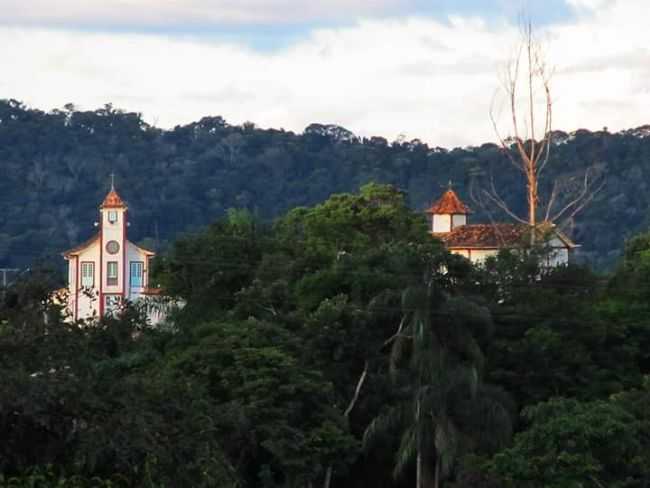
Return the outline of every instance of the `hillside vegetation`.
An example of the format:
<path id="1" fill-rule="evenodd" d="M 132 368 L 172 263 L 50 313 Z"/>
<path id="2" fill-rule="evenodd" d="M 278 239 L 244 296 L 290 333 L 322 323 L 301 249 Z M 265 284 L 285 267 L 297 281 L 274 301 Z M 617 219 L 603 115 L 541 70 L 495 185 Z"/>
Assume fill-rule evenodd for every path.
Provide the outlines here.
<path id="1" fill-rule="evenodd" d="M 430 146 L 417 140 L 391 142 L 379 137 L 359 138 L 342 127 L 312 124 L 301 134 L 275 129 L 262 130 L 249 123 L 239 126 L 229 125 L 222 117 L 206 117 L 197 122 L 167 131 L 148 126 L 138 114 L 119 111 L 109 105 L 94 111 L 77 111 L 73 105 L 49 112 L 31 109 L 14 100 L 0 101 L 0 205 L 0 266 L 27 266 L 38 258 L 53 256 L 89 237 L 99 204 L 108 188 L 111 173 L 115 172 L 118 189 L 130 205 L 132 239 L 160 249 L 181 233 L 205 227 L 234 207 L 247 209 L 263 220 L 270 220 L 295 207 L 321 202 L 333 193 L 355 191 L 366 182 L 390 183 L 405 191 L 411 208 L 421 210 L 440 194 L 450 179 L 466 201 L 470 184 L 487 175 L 494 175 L 496 185 L 513 208 L 524 214 L 521 182 L 498 147 L 492 144 L 451 149 Z M 650 167 L 650 127 L 644 127 L 619 133 L 579 131 L 570 134 L 557 131 L 546 178 L 578 176 L 585 168 L 596 165 L 604 175 L 607 183 L 588 208 L 569 224 L 568 233 L 582 246 L 581 257 L 600 269 L 612 266 L 621 251 L 625 238 L 646 229 L 648 222 Z M 478 210 L 472 217 L 474 223 L 487 217 Z"/>
<path id="2" fill-rule="evenodd" d="M 177 488 L 570 488 L 642 488 L 650 486 L 650 279 L 650 233 L 630 239 L 617 271 L 604 280 L 585 267 L 540 268 L 534 253 L 502 253 L 479 268 L 448 252 L 427 231 L 424 217 L 407 206 L 402 192 L 388 185 L 368 184 L 357 193 L 338 194 L 315 206 L 292 209 L 270 226 L 255 220 L 248 211 L 236 210 L 201 232 L 176 240 L 156 265 L 155 278 L 171 295 L 186 301 L 164 326 L 150 328 L 136 306 L 127 305 L 118 316 L 89 323 L 63 323 L 60 307 L 50 301 L 51 275 L 25 273 L 0 301 L 0 488 Z"/>

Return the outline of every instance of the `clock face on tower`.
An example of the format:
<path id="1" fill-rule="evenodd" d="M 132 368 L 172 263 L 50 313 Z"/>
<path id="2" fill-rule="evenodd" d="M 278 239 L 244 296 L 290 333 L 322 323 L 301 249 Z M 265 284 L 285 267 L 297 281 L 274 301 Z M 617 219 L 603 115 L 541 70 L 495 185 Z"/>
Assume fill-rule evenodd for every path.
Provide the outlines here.
<path id="1" fill-rule="evenodd" d="M 118 253 L 120 249 L 120 244 L 116 241 L 112 240 L 106 243 L 106 250 L 109 254 L 113 255 Z"/>

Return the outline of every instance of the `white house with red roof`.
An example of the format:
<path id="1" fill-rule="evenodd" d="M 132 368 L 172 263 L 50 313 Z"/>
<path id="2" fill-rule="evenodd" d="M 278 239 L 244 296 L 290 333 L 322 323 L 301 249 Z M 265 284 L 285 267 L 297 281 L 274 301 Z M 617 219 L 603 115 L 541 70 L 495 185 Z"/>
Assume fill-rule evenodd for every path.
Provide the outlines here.
<path id="1" fill-rule="evenodd" d="M 68 261 L 68 279 L 67 308 L 70 319 L 74 321 L 95 318 L 114 313 L 127 301 L 133 302 L 159 294 L 160 289 L 150 288 L 149 277 L 150 262 L 156 253 L 136 245 L 128 240 L 128 207 L 112 186 L 99 208 L 98 232 L 85 242 L 63 253 L 64 258 Z M 161 319 L 161 314 L 152 308 L 149 313 L 151 322 L 156 323 Z"/>
<path id="2" fill-rule="evenodd" d="M 470 208 L 462 202 L 453 189 L 449 188 L 427 211 L 431 234 L 442 240 L 450 252 L 464 256 L 474 263 L 483 263 L 486 258 L 497 255 L 500 250 L 522 248 L 527 246 L 530 230 L 527 225 L 503 223 L 481 224 L 468 224 L 468 216 L 471 212 Z M 541 241 L 548 250 L 545 264 L 550 267 L 567 264 L 571 253 L 578 246 L 559 230 L 551 224 L 542 224 L 537 230 Z"/>

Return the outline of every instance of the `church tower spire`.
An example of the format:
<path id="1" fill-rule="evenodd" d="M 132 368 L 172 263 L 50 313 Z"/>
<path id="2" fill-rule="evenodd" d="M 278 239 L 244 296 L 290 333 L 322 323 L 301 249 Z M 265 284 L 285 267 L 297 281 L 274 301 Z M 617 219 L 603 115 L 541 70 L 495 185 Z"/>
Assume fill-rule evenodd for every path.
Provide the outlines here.
<path id="1" fill-rule="evenodd" d="M 433 233 L 448 233 L 456 228 L 467 224 L 467 215 L 471 212 L 470 208 L 463 203 L 453 189 L 450 181 L 448 189 L 426 212 L 430 217 L 430 231 Z"/>
<path id="2" fill-rule="evenodd" d="M 111 173 L 111 188 L 99 207 L 100 211 L 100 305 L 101 316 L 120 304 L 126 296 L 127 248 L 128 207 L 115 189 L 114 176 Z"/>

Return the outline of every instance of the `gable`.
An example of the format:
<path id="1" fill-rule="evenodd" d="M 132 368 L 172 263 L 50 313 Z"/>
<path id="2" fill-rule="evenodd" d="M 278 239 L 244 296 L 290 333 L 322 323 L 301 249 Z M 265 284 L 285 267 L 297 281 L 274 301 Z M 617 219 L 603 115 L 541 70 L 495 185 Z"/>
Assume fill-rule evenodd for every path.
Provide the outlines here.
<path id="1" fill-rule="evenodd" d="M 130 261 L 145 261 L 149 258 L 155 256 L 154 252 L 143 248 L 138 246 L 131 241 L 127 241 L 127 259 Z"/>
<path id="2" fill-rule="evenodd" d="M 80 244 L 62 253 L 65 258 L 72 256 L 82 255 L 90 251 L 93 246 L 97 248 L 99 247 L 100 234 L 96 233 L 92 237 Z"/>

